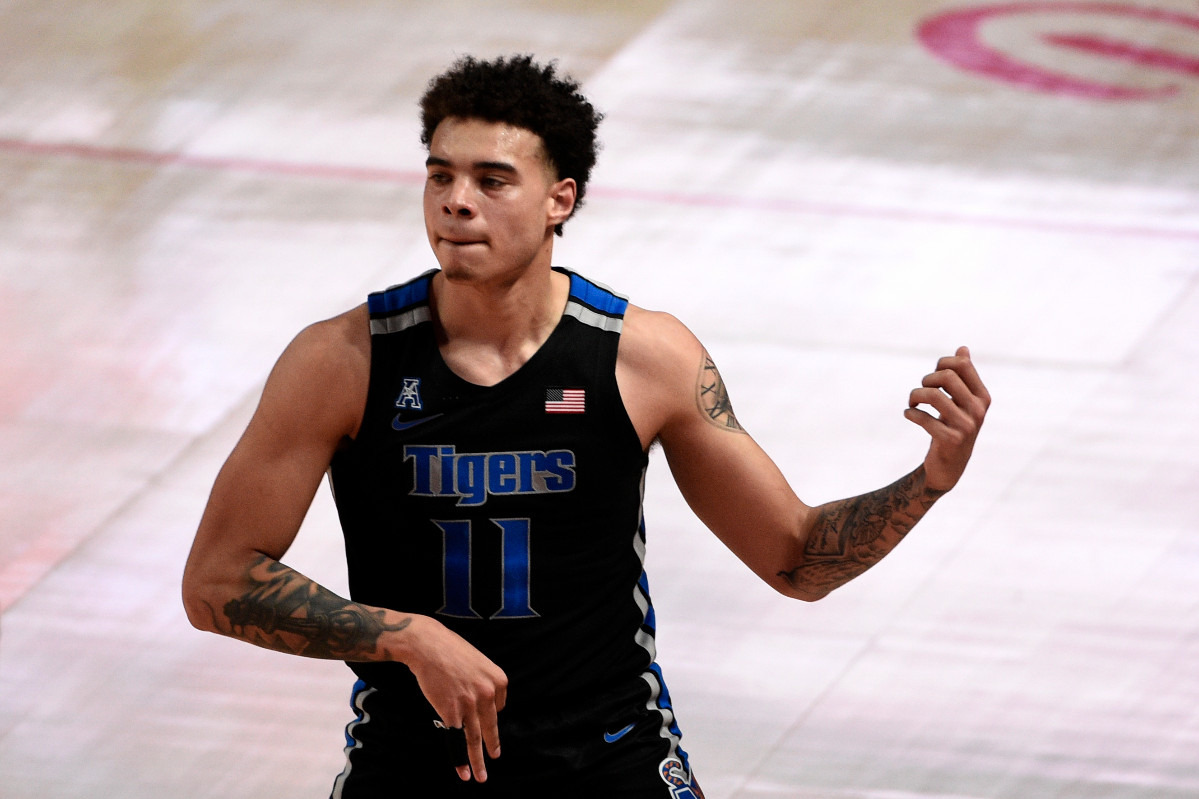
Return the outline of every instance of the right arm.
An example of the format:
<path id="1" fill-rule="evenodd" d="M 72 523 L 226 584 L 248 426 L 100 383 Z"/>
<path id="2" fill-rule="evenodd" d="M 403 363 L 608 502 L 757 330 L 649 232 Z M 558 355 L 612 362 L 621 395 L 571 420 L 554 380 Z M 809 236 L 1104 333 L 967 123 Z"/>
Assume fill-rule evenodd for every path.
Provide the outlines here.
<path id="1" fill-rule="evenodd" d="M 474 647 L 430 617 L 366 605 L 345 599 L 280 562 L 293 541 L 335 451 L 355 436 L 365 406 L 369 369 L 369 339 L 365 307 L 307 328 L 287 348 L 268 377 L 258 409 L 218 475 L 200 523 L 183 576 L 183 599 L 189 620 L 195 627 L 286 653 L 351 661 L 397 661 L 406 664 L 445 725 L 465 728 L 476 779 L 486 779 L 481 745 L 498 757 L 497 713 L 505 704 L 506 676 Z"/>
<path id="2" fill-rule="evenodd" d="M 379 640 L 385 628 L 397 632 L 411 623 L 409 619 L 349 603 L 278 562 L 291 545 L 336 448 L 355 435 L 365 399 L 365 380 L 370 360 L 350 326 L 361 318 L 356 312 L 306 328 L 287 348 L 268 377 L 258 409 L 216 478 L 184 571 L 183 599 L 190 622 L 198 628 L 245 640 L 260 646 L 294 654 L 356 660 L 385 659 Z M 321 626 L 320 619 L 338 619 L 339 636 Z"/>

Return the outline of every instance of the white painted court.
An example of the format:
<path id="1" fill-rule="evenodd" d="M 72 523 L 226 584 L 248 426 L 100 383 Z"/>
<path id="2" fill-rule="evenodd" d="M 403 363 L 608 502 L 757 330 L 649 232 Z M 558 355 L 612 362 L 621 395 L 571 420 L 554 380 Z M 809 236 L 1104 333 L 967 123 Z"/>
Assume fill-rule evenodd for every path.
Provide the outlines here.
<path id="1" fill-rule="evenodd" d="M 343 664 L 291 658 L 192 630 L 178 600 L 182 565 L 213 477 L 249 417 L 270 364 L 299 328 L 431 266 L 419 205 L 423 170 L 414 105 L 427 80 L 461 54 L 531 53 L 560 60 L 607 115 L 591 197 L 558 246 L 557 260 L 685 321 L 708 345 L 730 386 L 739 417 L 812 504 L 878 487 L 917 465 L 924 434 L 901 417 L 909 391 L 943 354 L 968 343 L 996 401 L 965 479 L 888 561 L 817 605 L 787 602 L 756 579 L 688 514 L 661 459 L 652 467 L 646 518 L 661 659 L 691 756 L 708 797 L 828 799 L 1180 799 L 1199 796 L 1199 5 L 1191 0 L 843 3 L 832 0 L 525 2 L 10 0 L 0 4 L 0 792 L 5 799 L 325 797 L 341 764 L 351 676 Z M 287 562 L 342 591 L 341 537 L 324 491 Z"/>

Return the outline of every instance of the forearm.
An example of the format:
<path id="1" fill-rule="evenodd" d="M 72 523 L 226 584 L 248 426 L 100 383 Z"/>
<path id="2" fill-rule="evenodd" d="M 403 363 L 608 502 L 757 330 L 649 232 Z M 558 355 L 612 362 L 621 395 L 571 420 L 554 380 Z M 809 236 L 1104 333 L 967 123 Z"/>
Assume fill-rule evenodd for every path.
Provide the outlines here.
<path id="1" fill-rule="evenodd" d="M 796 565 L 777 574 L 798 598 L 818 599 L 863 573 L 894 549 L 944 492 L 927 488 L 925 484 L 925 470 L 922 466 L 891 485 L 866 494 L 825 504 L 814 508 L 801 539 L 805 543 Z"/>
<path id="2" fill-rule="evenodd" d="M 188 615 L 195 626 L 278 651 L 318 658 L 361 661 L 394 659 L 384 643 L 384 635 L 402 632 L 412 623 L 412 617 L 398 612 L 369 607 L 343 598 L 287 566 L 264 555 L 255 555 L 245 566 L 242 574 L 231 584 L 194 587 L 189 591 Z"/>

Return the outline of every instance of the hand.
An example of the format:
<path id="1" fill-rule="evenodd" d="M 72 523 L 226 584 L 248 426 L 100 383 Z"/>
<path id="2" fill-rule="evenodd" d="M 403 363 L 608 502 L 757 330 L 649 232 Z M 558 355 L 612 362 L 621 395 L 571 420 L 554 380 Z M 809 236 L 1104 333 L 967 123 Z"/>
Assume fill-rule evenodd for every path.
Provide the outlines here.
<path id="1" fill-rule="evenodd" d="M 954 355 L 940 358 L 936 371 L 922 379 L 922 387 L 911 392 L 905 417 L 923 428 L 933 438 L 924 463 L 927 489 L 944 492 L 950 490 L 961 476 L 971 455 L 974 444 L 990 404 L 991 399 L 972 362 L 968 348 L 960 346 Z M 926 404 L 938 412 L 936 417 L 918 407 Z"/>
<path id="2" fill-rule="evenodd" d="M 476 648 L 436 620 L 426 616 L 413 616 L 413 652 L 403 659 L 418 681 L 419 687 L 446 727 L 464 730 L 469 764 L 456 767 L 462 781 L 470 781 L 472 774 L 479 783 L 487 780 L 483 746 L 492 759 L 500 757 L 498 713 L 506 704 L 507 678 L 504 672 Z"/>

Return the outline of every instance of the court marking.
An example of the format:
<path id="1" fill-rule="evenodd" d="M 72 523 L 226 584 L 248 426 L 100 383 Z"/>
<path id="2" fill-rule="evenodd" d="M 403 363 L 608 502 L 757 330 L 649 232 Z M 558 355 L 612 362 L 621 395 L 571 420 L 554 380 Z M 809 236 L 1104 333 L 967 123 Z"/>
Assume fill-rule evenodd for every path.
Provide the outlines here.
<path id="1" fill-rule="evenodd" d="M 770 198 L 760 199 L 729 195 L 593 186 L 587 190 L 590 196 L 618 202 L 637 202 L 682 207 L 701 207 L 812 216 L 870 219 L 883 221 L 984 227 L 1056 233 L 1190 241 L 1199 241 L 1199 229 L 1156 226 L 1101 224 L 908 209 L 890 206 L 825 203 Z M 73 158 L 91 161 L 165 167 L 175 167 L 259 175 L 415 186 L 423 184 L 426 174 L 422 171 L 225 156 L 211 156 L 62 142 L 44 142 L 0 137 L 0 152 L 58 158 Z"/>

